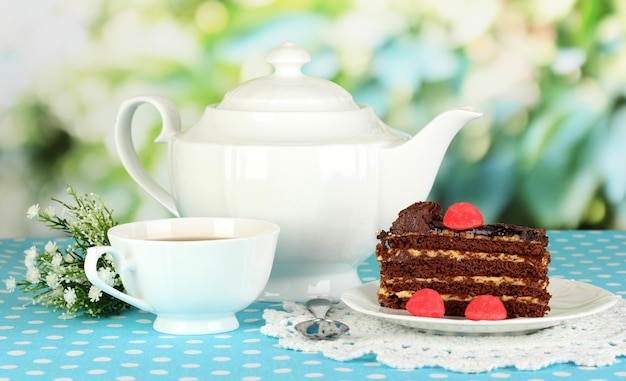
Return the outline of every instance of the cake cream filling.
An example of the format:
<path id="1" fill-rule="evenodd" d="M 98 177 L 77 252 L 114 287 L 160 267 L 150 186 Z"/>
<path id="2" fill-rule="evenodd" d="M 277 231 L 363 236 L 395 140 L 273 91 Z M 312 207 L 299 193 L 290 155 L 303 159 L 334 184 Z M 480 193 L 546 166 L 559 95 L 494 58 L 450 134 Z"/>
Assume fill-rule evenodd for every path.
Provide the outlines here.
<path id="1" fill-rule="evenodd" d="M 402 252 L 410 254 L 414 258 L 425 256 L 432 258 L 436 258 L 444 256 L 450 259 L 461 260 L 475 260 L 477 259 L 491 261 L 502 261 L 518 263 L 526 262 L 528 257 L 514 254 L 496 253 L 474 252 L 464 252 L 455 250 L 421 249 L 407 249 L 397 252 Z M 548 257 L 544 256 L 541 262 L 542 265 L 547 265 Z"/>
<path id="2" fill-rule="evenodd" d="M 444 283 L 459 282 L 464 283 L 471 282 L 469 283 L 489 284 L 497 286 L 503 284 L 518 286 L 529 286 L 529 284 L 538 288 L 543 288 L 547 287 L 547 280 L 543 280 L 529 282 L 527 278 L 517 278 L 505 276 L 454 276 L 446 279 L 434 278 L 425 278 L 411 277 L 410 281 L 418 283 L 432 283 L 437 282 Z M 405 279 L 401 277 L 390 278 L 384 280 L 385 283 L 403 282 Z"/>

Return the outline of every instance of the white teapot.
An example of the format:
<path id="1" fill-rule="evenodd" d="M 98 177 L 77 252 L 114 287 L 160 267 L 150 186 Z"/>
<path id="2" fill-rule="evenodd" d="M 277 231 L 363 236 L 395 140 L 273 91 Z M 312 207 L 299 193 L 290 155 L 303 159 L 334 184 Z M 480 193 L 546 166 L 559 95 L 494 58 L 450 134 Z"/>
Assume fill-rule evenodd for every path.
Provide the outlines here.
<path id="1" fill-rule="evenodd" d="M 115 138 L 121 161 L 130 175 L 138 184 L 176 216 L 244 217 L 268 220 L 280 225 L 281 232 L 270 280 L 260 300 L 272 301 L 287 300 L 303 301 L 318 296 L 337 298 L 343 291 L 361 284 L 355 267 L 374 252 L 377 230 L 389 227 L 401 209 L 428 196 L 443 157 L 451 140 L 462 127 L 482 114 L 468 107 L 450 110 L 437 117 L 412 138 L 407 134 L 393 129 L 382 123 L 369 106 L 356 104 L 348 92 L 330 81 L 304 75 L 300 67 L 311 59 L 306 51 L 288 41 L 270 52 L 266 60 L 276 68 L 273 74 L 246 82 L 227 93 L 221 103 L 207 106 L 201 120 L 192 128 L 181 130 L 179 112 L 169 100 L 156 96 L 140 96 L 129 99 L 122 104 L 115 127 Z M 171 191 L 162 188 L 148 173 L 138 158 L 131 136 L 133 114 L 141 104 L 152 104 L 159 112 L 163 121 L 162 131 L 156 142 L 169 144 L 169 156 Z"/>

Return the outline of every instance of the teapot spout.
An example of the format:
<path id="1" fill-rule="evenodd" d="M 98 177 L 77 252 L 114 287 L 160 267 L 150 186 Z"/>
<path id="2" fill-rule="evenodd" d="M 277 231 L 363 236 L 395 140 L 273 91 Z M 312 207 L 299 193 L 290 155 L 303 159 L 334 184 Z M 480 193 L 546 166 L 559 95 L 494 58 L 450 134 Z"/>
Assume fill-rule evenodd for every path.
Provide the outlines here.
<path id="1" fill-rule="evenodd" d="M 454 137 L 466 124 L 482 115 L 482 113 L 470 107 L 451 109 L 439 115 L 409 140 L 397 146 L 381 149 L 379 161 L 380 165 L 380 173 L 379 218 L 378 225 L 380 229 L 388 229 L 393 221 L 397 218 L 398 212 L 415 202 L 426 200 L 429 194 L 446 151 Z"/>

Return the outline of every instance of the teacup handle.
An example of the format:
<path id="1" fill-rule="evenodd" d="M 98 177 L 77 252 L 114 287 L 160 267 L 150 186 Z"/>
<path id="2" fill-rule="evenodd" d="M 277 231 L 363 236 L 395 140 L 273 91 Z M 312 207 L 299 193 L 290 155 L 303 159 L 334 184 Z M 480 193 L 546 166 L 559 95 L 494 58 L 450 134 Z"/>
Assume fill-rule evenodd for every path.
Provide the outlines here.
<path id="1" fill-rule="evenodd" d="M 86 275 L 90 282 L 104 292 L 114 297 L 130 304 L 142 310 L 154 313 L 154 308 L 144 300 L 131 296 L 116 289 L 110 286 L 100 279 L 97 266 L 99 258 L 103 255 L 108 253 L 113 257 L 116 269 L 118 273 L 122 271 L 133 271 L 133 267 L 129 265 L 125 257 L 121 252 L 110 246 L 94 246 L 87 249 L 84 265 L 84 270 Z"/>
<path id="2" fill-rule="evenodd" d="M 114 132 L 116 145 L 122 164 L 133 179 L 147 192 L 176 216 L 179 216 L 172 195 L 160 185 L 147 171 L 139 158 L 132 141 L 132 119 L 137 108 L 143 104 L 150 104 L 157 109 L 162 119 L 162 129 L 160 135 L 155 139 L 155 143 L 168 143 L 172 137 L 181 131 L 180 115 L 173 103 L 167 99 L 156 95 L 146 95 L 130 98 L 123 102 L 118 113 Z"/>

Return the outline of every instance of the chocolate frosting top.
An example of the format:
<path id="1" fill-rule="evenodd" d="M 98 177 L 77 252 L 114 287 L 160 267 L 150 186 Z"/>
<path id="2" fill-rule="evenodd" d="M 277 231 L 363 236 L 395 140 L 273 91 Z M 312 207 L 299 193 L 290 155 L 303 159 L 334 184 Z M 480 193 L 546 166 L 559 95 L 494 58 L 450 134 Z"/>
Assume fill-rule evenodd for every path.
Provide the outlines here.
<path id="1" fill-rule="evenodd" d="M 399 212 L 398 218 L 393 222 L 389 232 L 382 230 L 377 234 L 377 238 L 381 239 L 390 234 L 394 234 L 399 235 L 409 233 L 414 233 L 427 234 L 431 232 L 453 229 L 448 229 L 443 225 L 442 208 L 439 203 L 427 201 L 429 202 L 418 202 L 413 204 Z M 480 226 L 466 231 L 475 234 L 487 236 L 505 236 L 516 235 L 525 240 L 535 240 L 541 242 L 547 243 L 548 239 L 544 229 L 538 229 L 522 226 L 507 224 L 497 223 Z"/>

